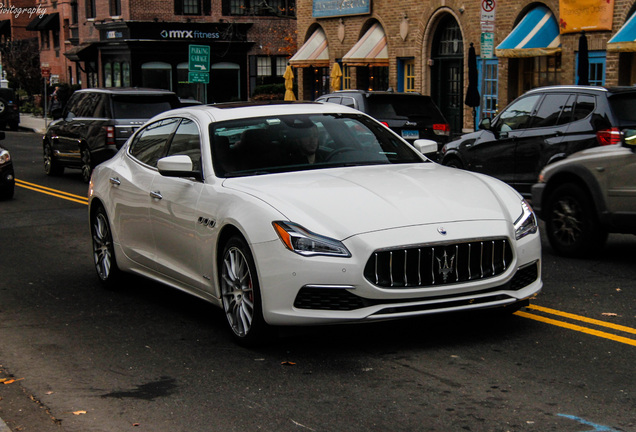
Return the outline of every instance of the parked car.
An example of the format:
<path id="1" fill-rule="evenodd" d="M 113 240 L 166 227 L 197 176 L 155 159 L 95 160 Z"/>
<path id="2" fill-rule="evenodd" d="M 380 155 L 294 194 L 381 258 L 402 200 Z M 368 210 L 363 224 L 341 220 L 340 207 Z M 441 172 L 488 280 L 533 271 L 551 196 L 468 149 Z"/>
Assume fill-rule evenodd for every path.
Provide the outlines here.
<path id="1" fill-rule="evenodd" d="M 0 146 L 0 200 L 4 200 L 12 198 L 14 196 L 15 182 L 15 177 L 13 165 L 10 153 L 6 148 Z M 0 140 L 5 140 L 5 133 L 0 131 Z"/>
<path id="2" fill-rule="evenodd" d="M 541 169 L 551 163 L 564 159 L 569 155 L 587 148 L 614 144 L 620 142 L 622 130 L 636 127 L 636 87 L 610 88 L 587 86 L 552 86 L 531 90 L 515 100 L 492 120 L 484 119 L 480 125 L 480 131 L 467 134 L 445 145 L 442 151 L 442 164 L 488 174 L 510 184 L 526 196 L 530 195 L 532 185 L 536 183 Z"/>
<path id="3" fill-rule="evenodd" d="M 430 96 L 422 95 L 418 93 L 410 92 L 406 93 L 387 91 L 344 90 L 320 96 L 316 101 L 335 103 L 351 107 L 366 113 L 394 131 L 403 138 L 412 143 L 417 139 L 428 139 L 438 142 L 438 152 L 450 138 L 450 127 L 443 115 Z"/>
<path id="4" fill-rule="evenodd" d="M 532 187 L 532 200 L 534 208 L 546 224 L 547 235 L 552 248 L 559 254 L 572 257 L 588 256 L 600 251 L 610 233 L 625 233 L 636 234 L 636 130 L 625 130 L 623 143 L 604 147 L 591 148 L 575 154 L 562 161 L 546 167 L 541 173 L 538 184 Z"/>
<path id="5" fill-rule="evenodd" d="M 106 285 L 125 286 L 120 280 L 123 271 L 142 275 L 205 299 L 223 309 L 233 336 L 241 343 L 260 342 L 274 326 L 320 324 L 384 320 L 427 314 L 493 308 L 512 312 L 542 289 L 540 240 L 535 215 L 519 194 L 495 178 L 439 166 L 420 154 L 436 146 L 435 141 L 415 140 L 416 150 L 372 118 L 356 110 L 332 103 L 264 103 L 258 104 L 222 104 L 171 110 L 148 121 L 113 158 L 95 167 L 89 189 L 89 209 L 95 269 Z"/>
<path id="6" fill-rule="evenodd" d="M 75 91 L 62 111 L 53 114 L 54 118 L 59 118 L 50 124 L 43 138 L 44 169 L 47 175 L 62 175 L 65 167 L 81 169 L 83 181 L 88 182 L 93 168 L 98 164 L 112 157 L 133 133 L 150 118 L 164 111 L 179 107 L 181 103 L 175 93 L 164 90 L 133 88 L 108 88 L 104 89 L 92 88 Z"/>
<path id="7" fill-rule="evenodd" d="M 17 130 L 20 122 L 19 105 L 19 101 L 15 94 L 14 90 L 9 88 L 0 88 L 0 129 L 4 130 L 8 127 L 12 130 Z"/>

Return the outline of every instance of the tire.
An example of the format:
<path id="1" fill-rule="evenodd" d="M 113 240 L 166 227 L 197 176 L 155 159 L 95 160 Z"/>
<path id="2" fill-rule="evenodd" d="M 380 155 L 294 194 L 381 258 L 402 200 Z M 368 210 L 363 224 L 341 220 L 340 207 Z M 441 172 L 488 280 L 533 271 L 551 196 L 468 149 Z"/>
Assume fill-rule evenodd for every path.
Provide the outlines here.
<path id="1" fill-rule="evenodd" d="M 227 322 L 234 338 L 240 344 L 246 346 L 262 345 L 271 335 L 271 328 L 264 320 L 262 310 L 262 303 L 259 283 L 253 258 L 249 248 L 243 238 L 239 236 L 232 236 L 223 249 L 222 259 L 219 268 L 219 278 L 223 308 Z"/>
<path id="2" fill-rule="evenodd" d="M 64 171 L 64 167 L 59 164 L 55 159 L 53 155 L 53 151 L 50 142 L 45 142 L 43 149 L 43 155 L 44 169 L 45 173 L 49 176 L 57 176 L 62 175 Z"/>
<path id="3" fill-rule="evenodd" d="M 82 147 L 80 151 L 81 157 L 81 175 L 83 183 L 89 183 L 91 178 L 93 167 L 91 155 L 90 150 L 86 147 Z"/>
<path id="4" fill-rule="evenodd" d="M 2 98 L 0 98 L 0 115 L 3 115 L 7 109 L 7 102 Z"/>
<path id="5" fill-rule="evenodd" d="M 111 228 L 104 208 L 100 206 L 96 210 L 91 217 L 91 228 L 93 255 L 95 267 L 98 277 L 105 286 L 109 288 L 115 288 L 121 277 L 121 272 L 117 265 L 114 250 L 113 238 Z"/>
<path id="6" fill-rule="evenodd" d="M 446 166 L 459 169 L 463 169 L 463 165 L 461 161 L 457 158 L 456 157 L 452 157 L 448 159 L 444 161 L 443 160 L 443 165 Z"/>
<path id="7" fill-rule="evenodd" d="M 608 233 L 600 224 L 590 197 L 581 187 L 571 183 L 566 183 L 556 188 L 550 195 L 547 201 L 545 218 L 547 234 L 550 244 L 557 254 L 569 257 L 586 257 L 598 253 L 607 240 Z"/>

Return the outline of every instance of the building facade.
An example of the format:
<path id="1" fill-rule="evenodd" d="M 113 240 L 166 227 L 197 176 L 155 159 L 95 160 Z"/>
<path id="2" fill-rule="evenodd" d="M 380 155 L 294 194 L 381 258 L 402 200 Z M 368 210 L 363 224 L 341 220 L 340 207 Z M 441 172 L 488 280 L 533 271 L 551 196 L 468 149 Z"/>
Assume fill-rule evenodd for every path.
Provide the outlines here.
<path id="1" fill-rule="evenodd" d="M 40 42 L 40 59 L 43 67 L 50 68 L 52 82 L 63 82 L 89 87 L 148 87 L 173 90 L 182 98 L 197 100 L 204 103 L 240 100 L 247 100 L 259 85 L 281 83 L 289 53 L 295 51 L 296 6 L 294 0 L 221 0 L 73 0 L 62 2 L 48 0 L 37 5 L 47 13 L 33 19 L 26 28 L 38 34 Z"/>
<path id="2" fill-rule="evenodd" d="M 543 85 L 578 83 L 579 40 L 584 33 L 588 43 L 589 61 L 588 75 L 591 84 L 608 85 L 631 85 L 636 83 L 636 47 L 630 42 L 636 40 L 636 19 L 632 30 L 629 21 L 636 9 L 634 0 L 551 0 L 539 2 L 528 0 L 497 1 L 493 0 L 441 0 L 425 1 L 403 0 L 384 1 L 376 0 L 298 0 L 298 51 L 290 60 L 298 80 L 299 98 L 312 100 L 321 94 L 330 92 L 331 72 L 336 62 L 341 67 L 343 88 L 380 90 L 415 91 L 431 95 L 447 118 L 454 134 L 470 131 L 481 118 L 490 117 L 526 90 Z M 478 84 L 480 103 L 475 112 L 464 103 L 468 83 L 468 53 L 471 45 L 477 54 Z"/>

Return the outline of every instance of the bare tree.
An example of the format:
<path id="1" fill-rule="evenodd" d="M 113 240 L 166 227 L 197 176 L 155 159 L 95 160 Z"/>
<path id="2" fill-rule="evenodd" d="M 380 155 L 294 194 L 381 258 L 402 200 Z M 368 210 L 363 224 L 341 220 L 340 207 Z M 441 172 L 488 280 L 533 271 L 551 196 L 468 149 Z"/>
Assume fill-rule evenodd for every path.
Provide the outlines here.
<path id="1" fill-rule="evenodd" d="M 0 51 L 2 54 L 2 62 L 4 71 L 6 71 L 10 87 L 17 89 L 24 89 L 29 95 L 41 93 L 42 79 L 40 67 L 38 40 L 36 38 L 10 41 L 0 44 Z"/>

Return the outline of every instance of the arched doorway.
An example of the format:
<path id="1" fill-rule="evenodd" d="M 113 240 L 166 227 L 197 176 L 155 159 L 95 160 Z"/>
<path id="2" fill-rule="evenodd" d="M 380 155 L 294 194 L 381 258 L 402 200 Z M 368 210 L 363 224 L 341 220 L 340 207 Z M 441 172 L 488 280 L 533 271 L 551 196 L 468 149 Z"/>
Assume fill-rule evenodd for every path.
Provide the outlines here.
<path id="1" fill-rule="evenodd" d="M 440 21 L 433 38 L 433 43 L 431 77 L 431 95 L 449 123 L 452 135 L 458 135 L 462 133 L 463 123 L 463 61 L 464 55 L 463 40 L 458 22 L 452 15 L 445 15 Z"/>

